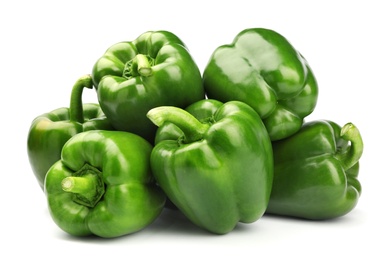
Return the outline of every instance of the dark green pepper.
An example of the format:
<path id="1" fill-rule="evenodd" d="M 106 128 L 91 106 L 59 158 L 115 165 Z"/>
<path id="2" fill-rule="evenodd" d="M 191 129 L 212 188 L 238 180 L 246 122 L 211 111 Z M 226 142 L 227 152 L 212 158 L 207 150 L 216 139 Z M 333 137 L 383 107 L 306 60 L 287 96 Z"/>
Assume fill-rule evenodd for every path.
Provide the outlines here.
<path id="1" fill-rule="evenodd" d="M 359 160 L 363 152 L 363 141 L 358 129 L 351 122 L 342 127 L 331 121 L 313 121 L 304 124 L 299 132 L 283 140 L 273 142 L 274 168 L 274 180 L 267 213 L 310 219 L 326 219 L 338 217 L 347 214 L 356 206 L 361 193 L 361 185 L 357 178 L 359 170 Z"/>
<path id="2" fill-rule="evenodd" d="M 316 80 L 307 62 L 299 52 L 281 35 L 271 30 L 259 28 L 252 28 L 241 31 L 235 38 L 232 44 L 220 46 L 215 50 L 206 66 L 203 76 L 203 83 L 207 96 L 224 102 L 232 100 L 238 100 L 246 103 L 256 110 L 262 119 L 269 133 L 271 140 L 279 140 L 287 137 L 298 131 L 302 125 L 303 119 L 313 111 L 317 103 L 318 89 Z"/>
<path id="3" fill-rule="evenodd" d="M 147 118 L 146 114 L 151 108 L 164 105 L 186 107 L 194 102 L 205 98 L 200 71 L 182 41 L 175 35 L 166 31 L 156 31 L 152 32 L 146 32 L 133 41 L 117 43 L 110 47 L 95 64 L 92 72 L 94 84 L 97 90 L 99 102 L 104 112 L 114 127 L 118 130 L 128 131 L 140 135 L 152 143 L 157 129 Z"/>
<path id="4" fill-rule="evenodd" d="M 54 163 L 60 159 L 61 150 L 66 141 L 76 134 L 81 132 L 98 129 L 103 129 L 110 130 L 112 127 L 98 104 L 94 104 L 90 103 L 86 104 L 82 104 L 82 94 L 84 88 L 93 88 L 92 79 L 90 75 L 86 75 L 77 80 L 72 89 L 69 108 L 59 108 L 48 113 L 43 114 L 37 117 L 33 120 L 28 133 L 27 144 L 27 150 L 30 164 L 37 180 L 42 190 L 45 176 L 48 170 Z"/>
<path id="5" fill-rule="evenodd" d="M 215 100 L 202 100 L 191 105 L 185 110 L 173 107 L 160 107 L 150 110 L 147 116 L 158 126 L 162 128 L 156 135 L 156 144 L 152 151 L 151 160 L 152 170 L 157 182 L 165 192 L 168 198 L 196 225 L 213 233 L 222 234 L 230 232 L 239 222 L 250 223 L 259 219 L 265 212 L 272 186 L 273 166 L 271 142 L 264 126 L 258 114 L 250 107 L 244 103 L 236 101 L 228 102 L 224 104 Z"/>
<path id="6" fill-rule="evenodd" d="M 109 238 L 116 237 L 136 232 L 144 228 L 154 221 L 160 215 L 165 203 L 165 195 L 155 183 L 150 166 L 150 154 L 152 150 L 151 144 L 142 138 L 132 133 L 117 131 L 94 130 L 78 134 L 71 138 L 63 147 L 61 159 L 50 168 L 45 178 L 45 191 L 51 216 L 57 225 L 66 232 L 75 236 L 81 236 L 94 235 Z"/>

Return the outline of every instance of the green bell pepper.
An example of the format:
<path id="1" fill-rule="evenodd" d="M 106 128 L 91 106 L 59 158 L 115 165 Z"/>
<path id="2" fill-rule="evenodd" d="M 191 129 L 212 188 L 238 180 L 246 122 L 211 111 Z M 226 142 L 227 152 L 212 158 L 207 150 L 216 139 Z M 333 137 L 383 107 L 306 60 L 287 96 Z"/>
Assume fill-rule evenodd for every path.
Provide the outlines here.
<path id="1" fill-rule="evenodd" d="M 358 129 L 351 122 L 342 127 L 331 121 L 319 120 L 304 124 L 299 132 L 283 140 L 273 142 L 274 170 L 274 180 L 267 213 L 310 219 L 326 219 L 338 217 L 347 214 L 356 206 L 361 193 L 361 185 L 357 178 L 359 170 L 359 161 L 363 151 L 363 141 Z"/>
<path id="2" fill-rule="evenodd" d="M 158 126 L 166 130 L 157 131 L 156 143 L 151 155 L 151 167 L 156 180 L 172 203 L 191 221 L 196 225 L 210 232 L 218 234 L 225 234 L 234 229 L 238 222 L 249 223 L 256 221 L 263 215 L 266 209 L 271 191 L 273 166 L 271 141 L 259 116 L 253 109 L 244 103 L 236 101 L 228 102 L 224 104 L 218 101 L 205 99 L 197 102 L 188 107 L 188 111 L 179 108 L 166 106 L 154 108 L 148 112 L 147 116 Z M 194 115 L 202 118 L 197 119 Z"/>
<path id="3" fill-rule="evenodd" d="M 114 127 L 118 130 L 133 132 L 152 142 L 157 128 L 147 119 L 146 114 L 151 108 L 164 105 L 170 105 L 184 108 L 194 102 L 205 98 L 200 71 L 184 44 L 176 35 L 166 31 L 151 31 L 143 34 L 133 41 L 117 43 L 110 47 L 94 65 L 92 73 L 94 84 L 97 90 L 99 102 L 104 112 Z"/>
<path id="4" fill-rule="evenodd" d="M 66 141 L 76 134 L 82 132 L 97 129 L 103 129 L 110 130 L 112 127 L 98 104 L 89 103 L 84 105 L 82 101 L 83 88 L 93 88 L 92 79 L 90 75 L 85 75 L 77 80 L 72 89 L 69 108 L 59 108 L 47 113 L 41 115 L 35 118 L 32 122 L 28 133 L 27 142 L 27 149 L 29 161 L 35 176 L 42 190 L 45 176 L 48 170 L 54 163 L 60 159 L 61 154 L 61 150 Z"/>
<path id="5" fill-rule="evenodd" d="M 165 195 L 156 184 L 151 171 L 149 159 L 152 148 L 151 144 L 139 136 L 131 133 L 118 131 L 96 130 L 76 134 L 63 147 L 61 159 L 50 168 L 45 178 L 45 192 L 47 199 L 50 213 L 55 223 L 64 231 L 75 236 L 81 236 L 94 235 L 107 238 L 116 237 L 136 232 L 146 227 L 158 217 L 164 207 L 165 201 Z"/>
<path id="6" fill-rule="evenodd" d="M 307 62 L 299 52 L 281 35 L 274 31 L 261 28 L 252 28 L 241 31 L 235 38 L 232 44 L 219 46 L 212 54 L 203 74 L 203 82 L 206 93 L 209 98 L 217 99 L 223 102 L 237 100 L 247 103 L 261 116 L 272 141 L 286 138 L 299 130 L 305 117 L 313 112 L 317 102 L 318 89 L 316 80 Z"/>

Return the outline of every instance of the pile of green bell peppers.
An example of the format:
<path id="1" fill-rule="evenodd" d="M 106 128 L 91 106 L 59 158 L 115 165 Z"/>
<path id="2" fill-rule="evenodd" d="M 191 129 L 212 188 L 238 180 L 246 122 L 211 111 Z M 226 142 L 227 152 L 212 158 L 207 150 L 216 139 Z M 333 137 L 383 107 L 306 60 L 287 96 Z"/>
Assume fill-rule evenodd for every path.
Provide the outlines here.
<path id="1" fill-rule="evenodd" d="M 352 122 L 341 126 L 330 120 L 318 120 L 305 122 L 305 118 L 313 112 L 317 104 L 318 86 L 313 71 L 304 57 L 284 36 L 272 30 L 261 28 L 251 28 L 240 31 L 231 43 L 217 47 L 210 57 L 202 74 L 186 46 L 179 37 L 169 31 L 147 31 L 132 41 L 125 41 L 114 44 L 92 63 L 92 72 L 79 78 L 71 90 L 69 108 L 59 108 L 36 117 L 28 130 L 27 149 L 30 165 L 40 187 L 44 192 L 51 217 L 61 230 L 75 236 L 95 236 L 112 238 L 137 232 L 152 224 L 164 210 L 174 210 L 183 214 L 189 222 L 206 231 L 217 234 L 228 234 L 240 223 L 254 223 L 266 214 L 316 220 L 340 217 L 355 209 L 361 193 L 361 185 L 358 180 L 359 162 L 363 152 L 363 140 L 357 127 Z M 82 99 L 83 88 L 95 89 L 98 102 L 94 104 L 83 104 Z"/>

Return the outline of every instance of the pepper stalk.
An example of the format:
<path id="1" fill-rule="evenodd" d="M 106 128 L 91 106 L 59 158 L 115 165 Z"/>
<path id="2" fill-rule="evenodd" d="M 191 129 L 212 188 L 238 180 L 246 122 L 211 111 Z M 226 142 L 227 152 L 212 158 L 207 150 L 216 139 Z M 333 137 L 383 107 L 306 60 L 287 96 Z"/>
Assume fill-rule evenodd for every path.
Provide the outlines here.
<path id="1" fill-rule="evenodd" d="M 197 141 L 203 139 L 204 134 L 206 133 L 210 126 L 209 124 L 202 123 L 192 115 L 188 112 L 180 108 L 171 106 L 162 106 L 151 109 L 147 114 L 147 117 L 156 125 L 159 127 L 165 123 L 165 122 L 169 122 L 175 125 L 181 129 L 184 135 L 184 142 L 189 143 Z"/>
<path id="2" fill-rule="evenodd" d="M 83 89 L 86 88 L 92 89 L 93 87 L 92 79 L 91 75 L 88 74 L 78 79 L 74 85 L 72 89 L 70 101 L 69 111 L 69 115 L 70 121 L 76 121 L 74 122 L 84 123 L 83 105 L 82 101 L 82 97 Z"/>
<path id="3" fill-rule="evenodd" d="M 361 158 L 363 151 L 363 141 L 360 133 L 358 129 L 355 125 L 351 123 L 348 123 L 343 126 L 341 130 L 340 137 L 350 142 L 350 145 L 346 151 L 336 154 L 336 156 L 343 164 L 345 170 L 347 170 L 354 166 L 359 160 Z"/>
<path id="4" fill-rule="evenodd" d="M 123 77 L 127 78 L 128 79 L 132 77 L 140 76 L 147 77 L 151 76 L 153 71 L 151 67 L 153 63 L 153 59 L 146 55 L 142 54 L 137 54 L 134 58 L 127 62 L 123 71 Z"/>
<path id="5" fill-rule="evenodd" d="M 73 176 L 66 177 L 62 180 L 61 185 L 62 189 L 66 192 L 72 193 L 74 194 L 73 201 L 82 205 L 90 207 L 94 207 L 98 202 L 104 194 L 105 190 L 104 183 L 102 179 L 102 173 L 97 169 L 89 164 L 85 164 L 79 171 L 75 172 Z"/>

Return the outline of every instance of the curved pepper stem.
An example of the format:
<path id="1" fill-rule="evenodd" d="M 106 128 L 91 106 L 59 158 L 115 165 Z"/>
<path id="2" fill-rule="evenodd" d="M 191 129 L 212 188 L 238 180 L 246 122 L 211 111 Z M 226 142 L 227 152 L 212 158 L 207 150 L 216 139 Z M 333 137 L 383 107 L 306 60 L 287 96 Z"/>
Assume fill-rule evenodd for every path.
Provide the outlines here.
<path id="1" fill-rule="evenodd" d="M 180 108 L 171 106 L 161 106 L 152 109 L 147 113 L 147 117 L 156 125 L 159 127 L 166 122 L 172 123 L 181 129 L 184 134 L 184 143 L 189 143 L 197 141 L 203 139 L 204 135 L 210 126 L 201 122 L 188 112 Z"/>
<path id="2" fill-rule="evenodd" d="M 72 193 L 74 194 L 73 201 L 82 205 L 90 207 L 94 207 L 103 195 L 105 191 L 104 184 L 101 176 L 101 172 L 95 168 L 87 164 L 86 163 L 83 167 L 72 176 L 67 177 L 62 180 L 61 185 L 62 189 L 66 192 Z"/>
<path id="3" fill-rule="evenodd" d="M 84 123 L 83 105 L 82 101 L 82 97 L 83 89 L 86 88 L 92 89 L 93 86 L 92 79 L 91 75 L 88 74 L 78 79 L 74 85 L 72 89 L 70 103 L 69 111 L 70 121 L 76 121 L 74 122 Z"/>
<path id="4" fill-rule="evenodd" d="M 350 145 L 347 151 L 336 155 L 339 160 L 342 161 L 345 170 L 347 170 L 354 166 L 359 160 L 361 158 L 363 151 L 363 142 L 362 138 L 358 129 L 355 125 L 351 123 L 348 123 L 343 126 L 341 130 L 340 137 L 350 142 Z"/>

